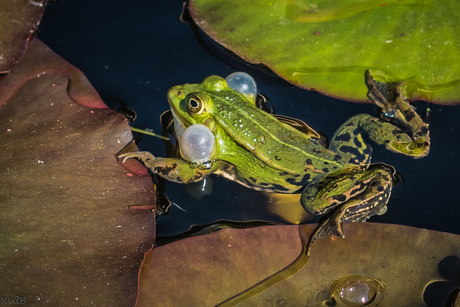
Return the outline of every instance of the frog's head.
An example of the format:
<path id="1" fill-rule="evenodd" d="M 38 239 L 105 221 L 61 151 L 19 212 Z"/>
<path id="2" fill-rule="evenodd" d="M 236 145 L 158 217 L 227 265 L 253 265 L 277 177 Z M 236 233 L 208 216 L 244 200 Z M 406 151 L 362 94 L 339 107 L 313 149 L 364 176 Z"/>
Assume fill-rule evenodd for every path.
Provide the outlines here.
<path id="1" fill-rule="evenodd" d="M 195 124 L 202 124 L 207 127 L 214 133 L 216 126 L 220 124 L 219 119 L 219 114 L 221 120 L 224 113 L 232 108 L 242 103 L 248 103 L 254 106 L 257 94 L 257 86 L 253 78 L 248 74 L 241 72 L 236 72 L 231 74 L 225 79 L 215 75 L 208 77 L 200 84 L 188 84 L 176 86 L 171 88 L 168 93 L 168 99 L 174 119 L 175 131 L 177 136 L 180 137 L 186 128 Z"/>
<path id="2" fill-rule="evenodd" d="M 185 129 L 186 128 L 194 124 L 203 124 L 212 130 L 213 132 L 214 128 L 209 126 L 214 123 L 213 116 L 215 106 L 214 102 L 229 93 L 234 91 L 229 88 L 225 80 L 221 77 L 213 75 L 213 76 L 208 77 L 200 84 L 185 84 L 172 87 L 168 92 L 168 99 L 174 119 L 175 131 L 177 136 L 180 137 Z"/>

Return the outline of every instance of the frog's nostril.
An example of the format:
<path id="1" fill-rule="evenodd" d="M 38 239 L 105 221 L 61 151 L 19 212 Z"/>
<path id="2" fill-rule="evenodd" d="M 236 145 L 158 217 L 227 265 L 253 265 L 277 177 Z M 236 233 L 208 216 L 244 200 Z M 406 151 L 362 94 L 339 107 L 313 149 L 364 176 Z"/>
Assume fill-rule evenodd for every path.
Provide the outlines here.
<path id="1" fill-rule="evenodd" d="M 177 92 L 177 96 L 181 96 L 182 94 L 182 93 L 179 89 Z"/>

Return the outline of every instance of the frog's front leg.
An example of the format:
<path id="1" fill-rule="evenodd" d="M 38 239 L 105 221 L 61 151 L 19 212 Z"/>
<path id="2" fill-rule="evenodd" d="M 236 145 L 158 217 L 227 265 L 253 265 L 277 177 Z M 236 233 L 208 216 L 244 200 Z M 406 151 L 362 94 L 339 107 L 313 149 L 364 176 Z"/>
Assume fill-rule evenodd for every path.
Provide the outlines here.
<path id="1" fill-rule="evenodd" d="M 194 164 L 184 160 L 176 158 L 159 158 L 155 157 L 149 152 L 131 152 L 117 156 L 121 159 L 123 164 L 128 159 L 132 159 L 134 158 L 139 160 L 154 173 L 170 181 L 178 183 L 191 183 L 199 181 L 207 177 L 215 171 L 215 166 L 210 162 L 208 163 Z"/>
<path id="2" fill-rule="evenodd" d="M 373 164 L 366 170 L 358 171 L 354 170 L 348 174 L 342 176 L 335 176 L 332 173 L 329 177 L 324 178 L 319 190 L 307 186 L 301 198 L 302 204 L 307 211 L 314 214 L 319 214 L 324 213 L 324 208 L 331 211 L 322 218 L 318 226 L 310 238 L 308 253 L 312 244 L 322 238 L 335 236 L 344 237 L 341 223 L 346 222 L 358 222 L 365 221 L 373 215 L 380 215 L 385 213 L 387 208 L 386 205 L 390 196 L 394 178 L 395 171 L 393 167 L 383 164 Z"/>

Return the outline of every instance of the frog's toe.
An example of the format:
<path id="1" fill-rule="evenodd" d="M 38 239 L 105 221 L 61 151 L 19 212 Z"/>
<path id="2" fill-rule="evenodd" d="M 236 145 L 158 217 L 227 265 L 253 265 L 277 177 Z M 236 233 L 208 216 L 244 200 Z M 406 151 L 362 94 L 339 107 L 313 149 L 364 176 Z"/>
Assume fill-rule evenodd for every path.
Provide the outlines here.
<path id="1" fill-rule="evenodd" d="M 129 159 L 134 158 L 132 155 L 134 153 L 125 153 L 118 156 L 118 158 L 121 159 L 121 162 L 124 163 Z"/>
<path id="2" fill-rule="evenodd" d="M 341 223 L 336 220 L 335 216 L 328 215 L 330 216 L 325 216 L 321 218 L 318 225 L 310 237 L 310 241 L 307 250 L 307 255 L 310 255 L 310 251 L 313 244 L 317 241 L 324 238 L 340 237 L 344 238 L 345 236 L 343 232 Z"/>
<path id="3" fill-rule="evenodd" d="M 343 229 L 343 223 L 340 223 L 340 221 L 337 225 L 335 236 L 343 238 L 345 238 L 345 235 Z"/>
<path id="4" fill-rule="evenodd" d="M 122 155 L 124 156 L 120 156 L 118 157 L 122 159 L 121 162 L 124 163 L 129 159 L 133 158 L 135 158 L 127 155 Z"/>
<path id="5" fill-rule="evenodd" d="M 122 163 L 124 163 L 129 159 L 134 159 L 136 158 L 144 162 L 155 158 L 154 157 L 150 152 L 128 152 L 130 153 L 125 153 L 118 156 L 118 158 L 122 159 Z"/>

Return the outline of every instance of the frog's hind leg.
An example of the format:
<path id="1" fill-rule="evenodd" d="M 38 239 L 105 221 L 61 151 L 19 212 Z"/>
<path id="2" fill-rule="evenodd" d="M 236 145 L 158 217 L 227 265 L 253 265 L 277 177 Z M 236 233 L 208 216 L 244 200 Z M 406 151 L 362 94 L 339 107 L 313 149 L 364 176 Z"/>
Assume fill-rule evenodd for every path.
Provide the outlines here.
<path id="1" fill-rule="evenodd" d="M 366 174 L 372 174 L 356 165 L 352 165 L 352 166 L 344 168 L 336 172 L 331 173 L 324 177 L 316 176 L 304 189 L 301 196 L 301 203 L 305 210 L 311 214 L 318 215 L 324 214 L 333 208 L 342 204 L 362 193 L 373 179 L 372 177 Z"/>
<path id="2" fill-rule="evenodd" d="M 420 158 L 427 155 L 430 148 L 429 125 L 423 121 L 404 97 L 404 91 L 406 86 L 404 82 L 385 83 L 375 81 L 367 70 L 366 73 L 366 84 L 369 90 L 368 95 L 375 105 L 381 108 L 380 118 L 376 118 L 366 114 L 357 115 L 351 118 L 340 127 L 332 139 L 330 149 L 340 155 L 347 162 L 356 164 L 365 165 L 368 163 L 372 152 L 371 147 L 364 142 L 363 135 L 364 135 L 377 144 L 384 145 L 391 151 L 404 154 L 416 158 Z"/>
<path id="3" fill-rule="evenodd" d="M 428 154 L 430 146 L 429 127 L 415 111 L 406 98 L 405 91 L 407 86 L 405 82 L 395 82 L 387 83 L 374 81 L 368 69 L 365 74 L 365 79 L 368 90 L 368 96 L 376 105 L 382 109 L 381 114 L 382 121 L 376 119 L 372 122 L 369 122 L 365 129 L 368 130 L 374 129 L 374 133 L 370 133 L 370 138 L 377 143 L 386 145 L 389 150 L 418 158 L 424 157 Z M 382 133 L 384 137 L 383 139 L 378 133 Z"/>
<path id="4" fill-rule="evenodd" d="M 317 227 L 311 236 L 309 244 L 307 248 L 307 255 L 309 255 L 312 245 L 318 240 L 322 238 L 331 237 L 335 236 L 345 238 L 341 223 L 346 222 L 364 222 L 372 216 L 384 214 L 387 210 L 386 206 L 390 196 L 394 178 L 394 169 L 383 167 L 384 168 L 372 170 L 374 178 L 362 194 L 349 200 L 336 208 L 321 218 Z"/>
<path id="5" fill-rule="evenodd" d="M 413 133 L 408 129 L 402 129 L 391 122 L 385 121 L 367 114 L 360 114 L 351 118 L 340 127 L 332 139 L 330 149 L 340 155 L 346 162 L 363 166 L 368 164 L 370 160 L 372 149 L 366 142 L 364 136 L 379 145 L 384 145 L 391 151 L 404 154 L 416 158 L 420 158 L 427 155 L 430 147 L 429 138 L 429 132 L 427 127 L 417 133 Z"/>
<path id="6" fill-rule="evenodd" d="M 348 120 L 336 131 L 330 144 L 329 150 L 335 152 L 342 157 L 343 160 L 351 164 L 364 166 L 369 164 L 372 153 L 372 148 L 368 145 L 363 136 L 364 131 L 361 127 L 362 123 L 366 123 L 367 118 L 373 118 L 369 115 L 362 114 L 353 117 Z"/>

